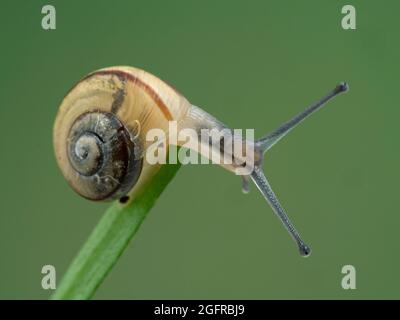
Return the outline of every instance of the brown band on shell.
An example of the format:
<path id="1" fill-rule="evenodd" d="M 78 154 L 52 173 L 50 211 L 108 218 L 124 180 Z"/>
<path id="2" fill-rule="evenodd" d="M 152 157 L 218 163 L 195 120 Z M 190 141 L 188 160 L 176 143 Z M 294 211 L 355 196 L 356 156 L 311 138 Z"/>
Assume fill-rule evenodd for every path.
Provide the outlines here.
<path id="1" fill-rule="evenodd" d="M 113 75 L 117 76 L 121 79 L 126 79 L 136 85 L 140 87 L 151 97 L 165 117 L 168 121 L 174 120 L 168 108 L 159 96 L 151 86 L 146 83 L 142 81 L 137 77 L 127 72 L 120 70 L 112 69 L 107 70 L 100 70 L 92 73 L 83 78 L 79 83 L 96 75 Z"/>
<path id="2" fill-rule="evenodd" d="M 118 89 L 113 95 L 114 100 L 111 107 L 111 112 L 115 114 L 116 114 L 121 107 L 124 101 L 126 94 L 126 78 L 121 78 L 121 81 L 123 85 L 122 89 Z"/>

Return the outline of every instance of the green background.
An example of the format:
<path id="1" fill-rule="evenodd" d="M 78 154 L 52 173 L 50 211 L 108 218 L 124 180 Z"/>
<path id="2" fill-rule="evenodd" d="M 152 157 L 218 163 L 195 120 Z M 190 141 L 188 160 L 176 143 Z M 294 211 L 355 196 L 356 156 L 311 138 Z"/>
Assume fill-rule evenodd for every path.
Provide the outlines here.
<path id="1" fill-rule="evenodd" d="M 311 258 L 301 259 L 293 242 L 255 188 L 247 195 L 241 194 L 240 179 L 216 166 L 184 166 L 163 194 L 120 260 L 99 289 L 95 298 L 127 299 L 242 298 L 246 299 L 299 298 L 309 299 L 400 298 L 399 215 L 397 204 L 400 154 L 398 144 L 398 58 L 400 53 L 398 16 L 400 5 L 398 1 L 335 1 L 329 0 L 281 1 L 2 1 L 0 12 L 1 55 L 0 96 L 0 189 L 0 298 L 47 299 L 51 292 L 41 289 L 41 267 L 46 264 L 55 265 L 59 280 L 109 204 L 89 202 L 76 195 L 65 182 L 55 162 L 52 144 L 52 128 L 57 109 L 65 93 L 80 78 L 98 68 L 116 65 L 131 65 L 147 70 L 172 84 L 190 100 L 234 128 L 255 128 L 257 137 L 266 133 L 304 108 L 343 80 L 350 84 L 350 93 L 341 96 L 293 131 L 267 154 L 265 171 L 282 203 L 313 252 Z M 341 25 L 341 7 L 350 2 L 357 8 L 357 30 L 342 30 Z M 57 30 L 48 32 L 41 28 L 41 6 L 54 4 L 57 11 Z M 357 269 L 357 290 L 341 289 L 341 267 L 348 263 Z"/>

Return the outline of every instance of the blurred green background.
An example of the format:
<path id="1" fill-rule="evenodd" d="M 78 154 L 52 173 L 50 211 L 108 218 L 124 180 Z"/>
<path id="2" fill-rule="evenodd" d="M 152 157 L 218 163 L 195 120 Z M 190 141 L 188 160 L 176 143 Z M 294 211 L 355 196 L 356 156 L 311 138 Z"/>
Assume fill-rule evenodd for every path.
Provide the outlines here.
<path id="1" fill-rule="evenodd" d="M 350 84 L 350 92 L 340 97 L 292 132 L 268 153 L 264 168 L 275 191 L 305 240 L 312 246 L 313 254 L 308 260 L 300 257 L 294 244 L 255 187 L 249 195 L 242 194 L 239 178 L 215 166 L 184 166 L 165 191 L 120 260 L 94 297 L 102 299 L 169 299 L 208 298 L 245 299 L 298 298 L 309 299 L 400 298 L 399 215 L 397 204 L 400 154 L 397 140 L 400 111 L 397 105 L 399 42 L 399 1 L 339 1 L 325 0 L 287 1 L 18 1 L 2 0 L 0 14 L 1 53 L 0 100 L 1 189 L 0 214 L 0 298 L 47 299 L 51 292 L 41 289 L 41 267 L 47 263 L 56 266 L 58 282 L 108 205 L 89 202 L 76 195 L 65 182 L 55 162 L 52 144 L 52 126 L 59 105 L 65 93 L 80 78 L 98 68 L 116 65 L 129 65 L 145 69 L 172 84 L 190 100 L 234 128 L 255 128 L 257 137 L 273 129 L 327 92 L 338 82 L 344 80 Z M 55 5 L 57 12 L 57 30 L 47 32 L 41 28 L 41 7 L 46 4 Z M 357 30 L 346 31 L 341 28 L 341 7 L 350 2 L 357 9 Z M 341 267 L 348 263 L 357 269 L 357 290 L 341 289 Z"/>

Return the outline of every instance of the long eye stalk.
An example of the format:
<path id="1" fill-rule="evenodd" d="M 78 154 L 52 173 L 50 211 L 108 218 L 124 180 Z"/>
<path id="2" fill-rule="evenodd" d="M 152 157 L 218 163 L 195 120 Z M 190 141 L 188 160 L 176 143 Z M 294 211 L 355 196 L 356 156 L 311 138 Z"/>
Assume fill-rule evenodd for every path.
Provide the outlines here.
<path id="1" fill-rule="evenodd" d="M 303 111 L 267 135 L 256 141 L 256 149 L 260 152 L 261 156 L 282 138 L 292 129 L 302 121 L 313 113 L 321 108 L 330 100 L 339 94 L 348 90 L 348 85 L 345 83 L 340 83 L 329 93 L 321 99 L 307 108 Z M 263 161 L 261 160 L 259 165 L 255 166 L 254 170 L 250 176 L 264 197 L 271 206 L 273 210 L 297 244 L 301 255 L 304 256 L 309 256 L 312 250 L 306 245 L 293 225 L 290 221 L 285 211 L 279 202 L 262 170 L 262 165 Z"/>

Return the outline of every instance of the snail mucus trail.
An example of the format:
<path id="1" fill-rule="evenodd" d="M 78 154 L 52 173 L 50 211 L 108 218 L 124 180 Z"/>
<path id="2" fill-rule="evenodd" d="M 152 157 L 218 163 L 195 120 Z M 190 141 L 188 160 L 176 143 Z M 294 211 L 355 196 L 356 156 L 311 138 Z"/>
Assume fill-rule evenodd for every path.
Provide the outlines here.
<path id="1" fill-rule="evenodd" d="M 80 195 L 93 201 L 105 201 L 119 199 L 123 202 L 133 202 L 136 196 L 146 190 L 146 186 L 155 176 L 161 166 L 147 163 L 144 156 L 151 143 L 146 140 L 146 134 L 155 127 L 168 133 L 168 123 L 175 120 L 178 125 L 178 130 L 190 128 L 197 132 L 202 128 L 229 129 L 227 126 L 203 110 L 193 105 L 172 87 L 153 75 L 142 70 L 130 67 L 119 66 L 99 70 L 90 74 L 77 83 L 65 96 L 59 109 L 54 125 L 53 138 L 56 157 L 59 167 L 70 186 Z M 303 241 L 291 222 L 272 189 L 262 169 L 264 154 L 292 129 L 338 94 L 347 91 L 348 87 L 346 83 L 341 83 L 320 100 L 274 130 L 254 142 L 242 141 L 245 145 L 253 143 L 254 153 L 246 155 L 245 161 L 252 160 L 255 167 L 249 175 L 243 176 L 243 191 L 248 191 L 248 183 L 252 180 L 297 244 L 302 256 L 308 256 L 311 250 Z M 241 165 L 234 161 L 231 165 L 222 165 L 226 169 L 233 172 Z M 210 154 L 201 154 L 207 158 Z"/>

